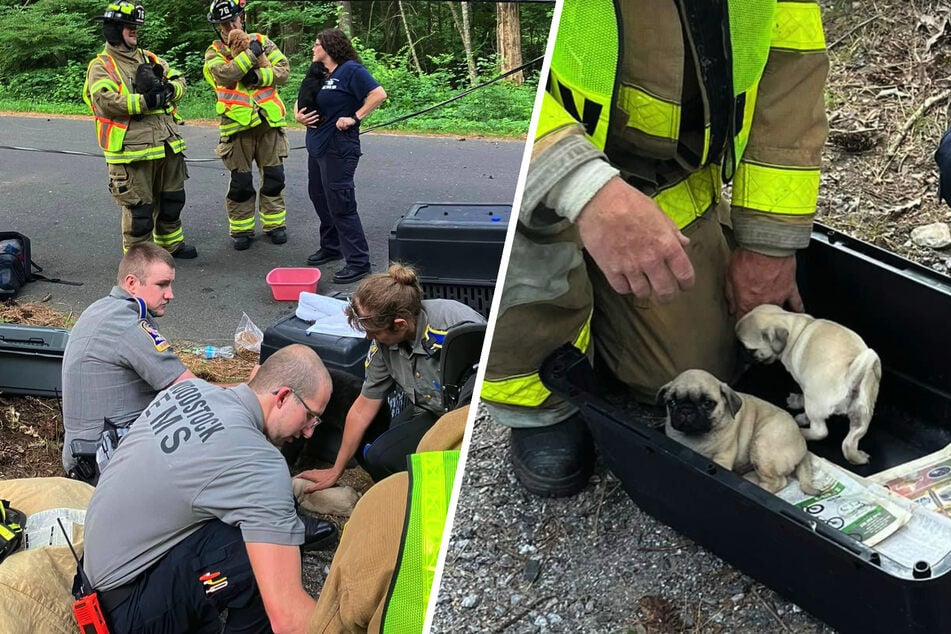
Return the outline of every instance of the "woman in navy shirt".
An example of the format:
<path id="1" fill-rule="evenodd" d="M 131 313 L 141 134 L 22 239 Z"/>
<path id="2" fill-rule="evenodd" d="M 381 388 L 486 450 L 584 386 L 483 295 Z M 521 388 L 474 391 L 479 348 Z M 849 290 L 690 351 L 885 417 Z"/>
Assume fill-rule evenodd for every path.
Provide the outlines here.
<path id="1" fill-rule="evenodd" d="M 360 280 L 370 272 L 369 248 L 358 212 L 355 196 L 354 176 L 361 152 L 359 136 L 359 123 L 385 100 L 386 92 L 361 63 L 349 39 L 341 30 L 329 29 L 319 33 L 313 48 L 313 63 L 326 67 L 326 77 L 314 96 L 301 94 L 295 105 L 295 119 L 307 126 L 306 143 L 308 154 L 308 191 L 320 221 L 320 249 L 307 258 L 308 264 L 316 266 L 344 258 L 345 266 L 333 276 L 333 283 L 346 284 Z M 316 111 L 300 105 L 316 103 Z"/>

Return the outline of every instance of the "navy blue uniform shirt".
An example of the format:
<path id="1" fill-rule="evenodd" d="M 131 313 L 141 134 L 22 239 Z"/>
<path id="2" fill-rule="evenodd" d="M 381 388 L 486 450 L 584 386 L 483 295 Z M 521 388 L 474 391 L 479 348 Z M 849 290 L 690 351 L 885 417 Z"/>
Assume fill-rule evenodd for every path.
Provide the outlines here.
<path id="1" fill-rule="evenodd" d="M 316 98 L 318 110 L 321 116 L 320 124 L 315 128 L 308 128 L 306 136 L 306 146 L 309 154 L 316 157 L 324 154 L 333 140 L 359 144 L 359 126 L 354 126 L 342 132 L 336 128 L 336 123 L 339 118 L 353 116 L 362 105 L 368 93 L 380 85 L 361 63 L 349 60 L 337 66 L 325 81 Z"/>

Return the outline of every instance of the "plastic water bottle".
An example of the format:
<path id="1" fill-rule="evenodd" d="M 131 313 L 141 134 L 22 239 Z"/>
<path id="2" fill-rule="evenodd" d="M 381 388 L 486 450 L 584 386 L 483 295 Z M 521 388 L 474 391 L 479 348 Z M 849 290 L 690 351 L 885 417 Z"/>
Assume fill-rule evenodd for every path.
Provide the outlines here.
<path id="1" fill-rule="evenodd" d="M 202 354 L 206 359 L 219 358 L 234 358 L 234 351 L 232 346 L 218 347 L 209 345 L 202 348 Z"/>

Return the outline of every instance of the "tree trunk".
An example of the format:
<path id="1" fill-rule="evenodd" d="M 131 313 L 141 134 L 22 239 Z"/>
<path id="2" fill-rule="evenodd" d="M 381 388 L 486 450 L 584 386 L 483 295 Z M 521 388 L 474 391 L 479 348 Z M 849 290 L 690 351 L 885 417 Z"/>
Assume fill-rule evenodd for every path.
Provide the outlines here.
<path id="1" fill-rule="evenodd" d="M 422 75 L 422 71 L 415 47 L 405 14 L 404 8 L 402 0 L 398 0 L 398 6 L 406 36 L 408 45 L 415 68 L 418 75 Z"/>
<path id="2" fill-rule="evenodd" d="M 500 69 L 502 73 L 522 65 L 521 36 L 519 5 L 514 2 L 498 2 L 497 7 L 497 48 L 500 64 Z M 517 85 L 522 85 L 524 81 L 524 73 L 520 71 L 506 78 Z"/>
<path id="3" fill-rule="evenodd" d="M 453 5 L 450 2 L 449 7 L 452 15 L 453 21 L 460 35 L 463 45 L 467 64 L 470 83 L 471 87 L 477 85 L 478 79 L 472 47 L 471 37 L 470 18 L 471 11 L 468 2 L 460 2 L 461 18 L 457 15 Z"/>
<path id="4" fill-rule="evenodd" d="M 345 33 L 348 37 L 352 37 L 353 30 L 352 19 L 352 9 L 350 0 L 339 0 L 338 7 L 338 28 Z"/>

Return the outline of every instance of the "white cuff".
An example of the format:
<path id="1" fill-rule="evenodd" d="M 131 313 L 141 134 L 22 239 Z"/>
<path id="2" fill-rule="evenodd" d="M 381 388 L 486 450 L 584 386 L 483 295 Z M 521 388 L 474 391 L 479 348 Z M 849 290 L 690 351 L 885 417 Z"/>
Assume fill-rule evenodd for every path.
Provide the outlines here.
<path id="1" fill-rule="evenodd" d="M 588 161 L 578 166 L 548 192 L 543 203 L 559 215 L 574 223 L 583 208 L 608 181 L 619 174 L 619 170 L 600 158 Z"/>

